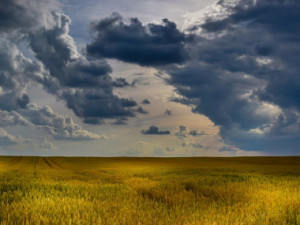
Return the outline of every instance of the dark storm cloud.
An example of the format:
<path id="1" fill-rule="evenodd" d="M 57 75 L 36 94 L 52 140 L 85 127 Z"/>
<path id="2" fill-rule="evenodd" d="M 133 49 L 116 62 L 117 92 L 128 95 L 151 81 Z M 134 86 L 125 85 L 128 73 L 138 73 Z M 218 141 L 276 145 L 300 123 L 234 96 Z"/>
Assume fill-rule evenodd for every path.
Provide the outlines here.
<path id="1" fill-rule="evenodd" d="M 119 119 L 118 119 L 111 124 L 116 125 L 127 125 L 127 123 L 125 121 L 127 120 L 123 118 L 124 119 L 121 118 Z"/>
<path id="2" fill-rule="evenodd" d="M 18 125 L 28 126 L 47 131 L 54 139 L 75 140 L 85 140 L 102 139 L 102 136 L 87 131 L 73 121 L 71 117 L 57 114 L 48 106 L 41 107 L 31 102 L 27 92 L 28 84 L 34 82 L 40 83 L 46 91 L 54 95 L 59 99 L 64 101 L 69 108 L 86 122 L 92 120 L 98 124 L 105 118 L 113 118 L 133 116 L 134 112 L 130 108 L 137 105 L 133 99 L 123 99 L 113 95 L 113 86 L 110 74 L 113 70 L 104 59 L 90 60 L 83 53 L 79 53 L 73 40 L 69 33 L 70 18 L 59 12 L 56 0 L 14 0 L 6 1 L 0 1 L 0 117 L 0 127 L 7 127 Z M 18 136 L 11 135 L 1 128 L 0 137 L 2 145 L 22 144 L 26 140 Z M 27 54 L 32 50 L 29 57 L 23 56 L 21 45 L 27 49 Z M 48 141 L 40 146 L 50 146 Z"/>
<path id="3" fill-rule="evenodd" d="M 213 68 L 197 63 L 198 64 L 187 65 L 183 68 L 177 68 L 171 71 L 172 79 L 170 82 L 177 87 L 177 91 L 182 95 L 196 103 L 196 105 L 193 111 L 202 113 L 209 116 L 209 118 L 213 120 L 215 124 L 225 126 L 229 128 L 233 123 L 238 123 L 241 128 L 248 129 L 254 128 L 269 121 L 269 116 L 264 114 L 260 115 L 255 114 L 255 110 L 260 107 L 260 102 L 246 98 L 241 98 L 243 96 L 259 87 L 261 81 L 254 78 L 249 77 L 246 79 L 240 74 L 225 73 L 224 71 L 219 71 Z"/>
<path id="4" fill-rule="evenodd" d="M 170 116 L 172 115 L 172 111 L 168 109 L 165 110 L 165 115 Z"/>
<path id="5" fill-rule="evenodd" d="M 42 20 L 47 18 L 51 11 L 56 9 L 57 4 L 55 0 L 0 0 L 0 32 L 8 32 L 23 31 L 27 31 L 35 28 L 41 26 L 44 21 Z"/>
<path id="6" fill-rule="evenodd" d="M 128 108 L 136 105 L 135 101 L 127 99 L 120 99 L 112 94 L 110 91 L 106 94 L 105 90 L 99 89 L 93 88 L 95 89 L 79 89 L 74 91 L 70 90 L 65 90 L 60 97 L 66 101 L 67 107 L 73 110 L 75 114 L 79 117 L 86 118 L 93 118 L 97 117 L 102 118 L 110 118 L 128 116 L 132 116 L 134 115 L 131 109 Z"/>
<path id="7" fill-rule="evenodd" d="M 0 85 L 1 89 L 0 100 L 0 127 L 6 127 L 18 125 L 35 127 L 46 131 L 56 139 L 81 140 L 101 139 L 101 136 L 91 133 L 83 129 L 69 117 L 60 115 L 52 111 L 51 107 L 40 107 L 31 103 L 26 91 L 27 82 L 30 80 L 34 80 L 47 83 L 56 83 L 48 88 L 58 95 L 61 92 L 59 84 L 47 77 L 41 65 L 27 58 L 20 52 L 15 44 L 7 40 L 0 39 Z M 1 128 L 1 138 L 0 138 L 5 145 L 16 144 L 20 144 L 25 140 L 21 137 L 11 135 Z"/>
<path id="8" fill-rule="evenodd" d="M 294 152 L 299 144 L 299 133 L 300 85 L 299 67 L 300 51 L 299 28 L 300 24 L 300 3 L 296 1 L 273 0 L 257 1 L 256 5 L 253 1 L 241 0 L 236 6 L 226 9 L 224 1 L 219 1 L 218 6 L 222 5 L 230 14 L 223 19 L 214 19 L 208 16 L 207 20 L 198 26 L 198 38 L 195 38 L 193 55 L 197 56 L 193 62 L 189 62 L 183 67 L 174 67 L 168 70 L 171 76 L 170 83 L 177 87 L 177 91 L 184 97 L 178 101 L 195 104 L 193 111 L 207 115 L 215 124 L 221 127 L 221 136 L 229 143 L 235 143 L 238 147 L 248 150 L 281 150 L 289 148 Z"/>
<path id="9" fill-rule="evenodd" d="M 70 19 L 65 15 L 57 13 L 53 15 L 57 23 L 52 29 L 41 29 L 33 33 L 29 36 L 32 49 L 38 58 L 49 71 L 50 77 L 36 80 L 44 85 L 45 90 L 55 95 L 59 98 L 65 101 L 68 108 L 72 109 L 77 116 L 83 118 L 85 122 L 95 121 L 104 118 L 110 118 L 128 116 L 134 116 L 133 111 L 129 108 L 137 105 L 135 101 L 130 99 L 125 99 L 119 98 L 113 94 L 113 86 L 125 85 L 126 81 L 119 77 L 114 83 L 109 75 L 111 68 L 104 59 L 90 60 L 79 53 L 72 38 L 68 35 L 69 29 Z"/>
<path id="10" fill-rule="evenodd" d="M 16 45 L 12 43 L 4 38 L 0 38 L 0 85 L 1 89 L 0 94 L 0 110 L 11 111 L 17 110 L 21 108 L 25 109 L 30 100 L 28 96 L 26 90 L 26 84 L 28 77 L 36 73 L 36 67 L 37 65 L 30 60 L 26 58 L 21 54 Z"/>
<path id="11" fill-rule="evenodd" d="M 159 128 L 155 126 L 150 126 L 149 129 L 146 130 L 142 130 L 141 133 L 145 135 L 166 135 L 170 134 L 170 131 L 167 130 L 163 131 L 159 130 Z"/>
<path id="12" fill-rule="evenodd" d="M 137 112 L 141 113 L 142 114 L 148 114 L 148 111 L 147 111 L 141 107 L 138 107 Z"/>
<path id="13" fill-rule="evenodd" d="M 29 102 L 29 98 L 26 93 L 6 93 L 0 96 L 0 107 L 1 109 L 9 111 L 14 110 L 18 108 L 26 108 L 26 107 Z"/>
<path id="14" fill-rule="evenodd" d="M 85 118 L 83 122 L 88 124 L 95 125 L 100 125 L 105 124 L 105 121 L 101 119 L 97 118 L 89 117 L 90 118 Z"/>
<path id="15" fill-rule="evenodd" d="M 127 24 L 120 15 L 116 14 L 93 24 L 92 28 L 95 34 L 93 42 L 87 46 L 88 57 L 83 53 L 79 53 L 69 32 L 70 18 L 56 10 L 56 1 L 41 0 L 2 0 L 0 6 L 0 109 L 3 116 L 0 120 L 0 126 L 4 127 L 29 123 L 46 130 L 56 138 L 75 139 L 84 139 L 86 132 L 68 119 L 42 107 L 32 106 L 26 90 L 28 82 L 35 81 L 43 85 L 44 89 L 61 100 L 79 117 L 89 124 L 100 124 L 104 118 L 117 119 L 134 115 L 136 103 L 133 99 L 122 99 L 113 94 L 113 87 L 128 87 L 128 82 L 120 78 L 114 81 L 110 76 L 112 69 L 103 57 L 116 59 L 145 66 L 152 66 L 162 69 L 170 75 L 167 80 L 183 98 L 173 100 L 181 103 L 193 106 L 193 112 L 205 114 L 220 128 L 220 134 L 226 142 L 246 150 L 280 151 L 288 149 L 292 152 L 298 151 L 300 136 L 300 38 L 300 2 L 296 0 L 244 0 L 229 2 L 220 0 L 217 4 L 218 10 L 205 13 L 206 17 L 201 23 L 195 24 L 188 31 L 191 36 L 179 31 L 174 23 L 164 18 L 161 24 L 150 24 L 144 25 L 137 19 L 131 19 Z M 33 50 L 35 59 L 26 58 L 17 47 L 21 40 Z M 4 143 L 21 143 L 22 139 L 9 134 L 3 128 L 0 133 Z M 157 127 L 153 126 L 141 133 L 163 134 Z M 185 128 L 179 134 L 189 134 Z M 195 132 L 188 135 L 199 136 Z M 221 16 L 215 15 L 224 12 Z"/>
<path id="16" fill-rule="evenodd" d="M 293 0 L 242 0 L 233 2 L 219 1 L 212 10 L 205 13 L 206 18 L 199 24 L 194 24 L 188 31 L 190 36 L 185 35 L 178 31 L 175 24 L 167 20 L 161 25 L 155 25 L 151 24 L 144 26 L 136 19 L 132 19 L 127 25 L 121 16 L 115 14 L 94 24 L 93 28 L 96 32 L 95 41 L 86 48 L 90 55 L 119 59 L 123 61 L 161 68 L 171 76 L 166 80 L 175 87 L 182 98 L 173 100 L 181 103 L 193 106 L 193 112 L 207 115 L 220 129 L 220 133 L 225 141 L 246 150 L 281 151 L 288 148 L 295 152 L 298 148 L 300 137 L 300 75 L 300 41 L 299 37 L 300 17 L 300 2 Z M 178 61 L 161 53 L 161 49 L 169 53 L 170 42 L 178 54 L 185 53 Z"/>
<path id="17" fill-rule="evenodd" d="M 58 79 L 58 80 L 62 86 L 75 87 L 105 87 L 110 85 L 110 80 L 109 73 L 112 71 L 110 66 L 103 60 L 90 61 L 78 53 L 74 41 L 68 34 L 69 30 L 69 26 L 71 22 L 70 18 L 63 14 L 57 14 L 59 13 L 53 15 L 57 24 L 51 29 L 43 28 L 33 33 L 31 33 L 29 37 L 30 41 L 30 45 L 36 56 L 45 66 L 49 70 L 51 75 Z"/>
<path id="18" fill-rule="evenodd" d="M 148 99 L 144 99 L 142 102 L 142 104 L 151 104 L 151 103 Z"/>
<path id="19" fill-rule="evenodd" d="M 118 78 L 114 80 L 113 79 L 112 85 L 115 87 L 121 88 L 131 86 L 126 80 L 125 78 L 120 78 L 122 77 Z"/>
<path id="20" fill-rule="evenodd" d="M 193 136 L 194 136 L 194 137 L 207 135 L 208 134 L 204 131 L 199 132 L 195 130 L 192 130 L 188 133 Z"/>
<path id="21" fill-rule="evenodd" d="M 92 27 L 93 31 L 96 32 L 96 36 L 93 42 L 87 46 L 87 52 L 91 55 L 97 57 L 115 58 L 126 62 L 137 63 L 146 66 L 157 66 L 172 63 L 181 63 L 186 60 L 187 55 L 184 49 L 183 43 L 186 39 L 185 35 L 178 30 L 175 23 L 172 22 L 167 19 L 163 19 L 161 24 L 150 24 L 144 25 L 136 18 L 131 18 L 128 24 L 124 22 L 122 17 L 118 14 L 114 12 L 111 16 L 93 24 Z"/>

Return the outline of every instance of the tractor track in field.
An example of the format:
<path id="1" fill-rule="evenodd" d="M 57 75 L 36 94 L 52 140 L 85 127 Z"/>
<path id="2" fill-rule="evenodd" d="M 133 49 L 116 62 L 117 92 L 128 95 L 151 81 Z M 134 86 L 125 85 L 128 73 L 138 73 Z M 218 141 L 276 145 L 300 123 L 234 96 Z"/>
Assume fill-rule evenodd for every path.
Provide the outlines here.
<path id="1" fill-rule="evenodd" d="M 47 158 L 42 158 L 45 163 L 46 163 L 49 168 L 54 169 L 50 162 L 49 162 Z"/>
<path id="2" fill-rule="evenodd" d="M 12 167 L 18 164 L 22 159 L 22 157 L 14 157 L 9 163 L 7 166 L 8 167 Z"/>
<path id="3" fill-rule="evenodd" d="M 57 167 L 61 169 L 63 169 L 63 167 L 59 164 L 52 158 L 48 158 L 48 162 L 49 161 Z"/>
<path id="4" fill-rule="evenodd" d="M 63 169 L 60 165 L 51 158 L 45 157 L 42 158 L 42 159 L 47 166 L 48 168 L 55 169 Z"/>

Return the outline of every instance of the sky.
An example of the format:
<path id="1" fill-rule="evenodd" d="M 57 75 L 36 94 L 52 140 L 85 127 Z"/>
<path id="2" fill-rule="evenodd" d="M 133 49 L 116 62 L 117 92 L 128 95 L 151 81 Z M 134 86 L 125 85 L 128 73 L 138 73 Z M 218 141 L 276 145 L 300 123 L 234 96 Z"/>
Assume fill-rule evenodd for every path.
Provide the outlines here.
<path id="1" fill-rule="evenodd" d="M 145 1 L 129 0 L 114 0 L 110 1 L 96 0 L 0 0 L 0 155 L 92 156 L 141 156 L 145 157 L 206 156 L 299 155 L 300 139 L 300 2 L 296 0 L 200 0 L 149 0 Z"/>

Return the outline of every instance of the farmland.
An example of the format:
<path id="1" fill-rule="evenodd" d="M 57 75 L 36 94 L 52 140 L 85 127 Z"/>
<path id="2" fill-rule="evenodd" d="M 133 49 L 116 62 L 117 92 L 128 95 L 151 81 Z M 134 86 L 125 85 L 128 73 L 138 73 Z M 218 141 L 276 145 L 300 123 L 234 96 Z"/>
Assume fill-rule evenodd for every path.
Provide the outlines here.
<path id="1" fill-rule="evenodd" d="M 224 158 L 132 158 L 122 157 L 118 158 L 68 157 L 14 157 L 2 156 L 0 160 L 0 225 L 53 224 L 147 224 L 275 224 L 300 224 L 300 157 L 246 157 Z"/>

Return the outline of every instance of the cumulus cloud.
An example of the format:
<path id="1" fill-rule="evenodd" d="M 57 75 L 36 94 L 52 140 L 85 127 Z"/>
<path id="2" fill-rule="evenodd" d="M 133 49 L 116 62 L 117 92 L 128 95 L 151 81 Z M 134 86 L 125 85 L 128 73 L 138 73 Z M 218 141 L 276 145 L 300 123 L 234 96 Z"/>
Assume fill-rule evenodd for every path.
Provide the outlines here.
<path id="1" fill-rule="evenodd" d="M 62 67 L 58 69 L 53 65 L 49 72 L 45 67 L 49 64 L 41 59 L 41 62 L 33 60 L 24 56 L 18 48 L 14 40 L 10 40 L 4 36 L 0 38 L 0 88 L 0 126 L 5 127 L 17 125 L 26 125 L 44 129 L 56 139 L 81 140 L 90 140 L 103 138 L 102 136 L 91 133 L 83 129 L 68 116 L 62 116 L 53 112 L 50 107 L 40 107 L 31 103 L 27 93 L 27 84 L 32 81 L 36 81 L 44 85 L 44 88 L 58 97 L 65 100 L 71 109 L 73 106 L 75 112 L 82 117 L 88 116 L 87 110 L 93 111 L 88 106 L 89 103 L 99 104 L 98 108 L 102 108 L 105 104 L 100 105 L 101 102 L 108 102 L 113 99 L 120 102 L 119 109 L 123 105 L 127 105 L 123 107 L 130 107 L 130 103 L 135 105 L 134 101 L 116 98 L 109 90 L 99 90 L 101 91 L 80 88 L 77 90 L 74 84 L 72 88 L 67 86 L 72 84 L 68 83 L 65 73 L 69 68 L 76 70 L 77 74 L 72 74 L 78 77 L 82 76 L 85 79 L 84 73 L 92 73 L 96 71 L 100 73 L 100 71 L 103 64 L 96 65 L 96 62 L 89 62 L 85 59 L 79 60 L 69 60 L 67 69 Z M 60 40 L 63 44 L 58 47 L 48 48 L 47 43 L 43 46 L 45 51 L 49 50 L 49 59 L 53 59 L 53 64 L 61 63 L 53 52 L 56 48 L 61 50 L 63 55 L 74 56 L 77 52 L 70 50 L 74 47 L 71 39 L 69 44 Z M 6 145 L 21 143 L 24 139 L 19 136 L 15 136 L 8 134 L 2 128 L 1 133 L 1 139 Z M 42 28 L 46 33 L 46 28 L 43 27 L 36 30 L 30 30 L 30 34 L 26 32 L 23 28 L 15 32 L 22 32 L 29 36 L 34 36 L 36 40 L 35 46 L 45 42 L 42 38 L 38 40 L 36 35 L 40 34 Z M 51 75 L 55 69 L 57 73 L 61 69 L 60 78 Z M 98 117 L 100 113 L 95 113 L 96 110 L 89 114 Z M 57 29 L 57 26 L 49 28 L 51 31 Z M 72 104 L 72 99 L 78 97 L 76 102 Z M 80 97 L 88 99 L 80 102 Z M 11 4 L 18 3 L 22 3 L 12 0 Z M 61 21 L 61 26 L 67 21 Z M 80 109 L 80 107 L 85 107 L 85 111 Z M 14 29 L 15 25 L 12 25 L 10 29 Z M 66 46 L 71 47 L 68 52 Z M 54 46 L 57 42 L 53 41 Z M 67 30 L 67 26 L 63 29 Z M 62 62 L 64 57 L 61 57 Z M 105 66 L 109 67 L 107 63 Z M 91 107 L 97 108 L 96 106 Z"/>
<path id="2" fill-rule="evenodd" d="M 247 150 L 281 151 L 289 148 L 294 152 L 298 150 L 300 135 L 300 72 L 299 60 L 300 50 L 299 29 L 300 21 L 299 17 L 300 3 L 295 0 L 262 0 L 253 5 L 253 0 L 219 1 L 202 14 L 185 33 L 178 30 L 175 23 L 165 19 L 159 24 L 151 24 L 143 25 L 136 17 L 126 22 L 120 15 L 116 14 L 92 24 L 95 39 L 86 47 L 87 55 L 78 51 L 72 38 L 69 34 L 70 18 L 57 10 L 57 3 L 53 0 L 5 0 L 0 3 L 0 113 L 0 126 L 4 127 L 29 123 L 46 129 L 56 137 L 60 136 L 67 139 L 85 139 L 96 134 L 88 134 L 68 117 L 57 115 L 49 109 L 32 105 L 26 89 L 28 82 L 34 81 L 42 84 L 44 89 L 64 102 L 76 115 L 88 123 L 99 124 L 106 118 L 117 120 L 135 115 L 137 103 L 131 99 L 122 99 L 113 93 L 114 87 L 125 87 L 129 85 L 124 78 L 113 80 L 110 76 L 112 69 L 103 57 L 116 59 L 145 66 L 152 66 L 162 70 L 169 75 L 165 81 L 174 86 L 182 98 L 173 100 L 193 107 L 193 112 L 207 115 L 220 129 L 220 134 L 226 143 Z M 179 139 L 187 136 L 197 137 L 205 134 L 180 128 L 177 135 Z M 21 41 L 33 51 L 33 56 L 29 58 L 24 56 L 17 46 Z M 143 134 L 160 134 L 158 127 L 152 126 Z M 43 117 L 40 123 L 30 115 L 35 113 Z M 2 131 L 7 140 L 18 140 L 8 134 Z M 52 119 L 46 117 L 47 112 Z"/>
<path id="3" fill-rule="evenodd" d="M 176 86 L 178 93 L 182 95 L 186 101 L 195 105 L 193 111 L 207 115 L 215 124 L 221 127 L 221 135 L 229 143 L 233 143 L 242 149 L 251 150 L 282 150 L 286 148 L 294 149 L 298 145 L 299 131 L 299 109 L 298 98 L 300 89 L 299 84 L 299 64 L 296 62 L 300 51 L 297 27 L 300 23 L 298 16 L 300 5 L 298 1 L 281 1 L 273 0 L 260 1 L 255 4 L 251 1 L 242 0 L 229 7 L 224 1 L 219 1 L 216 6 L 228 12 L 223 18 L 213 19 L 213 13 L 208 15 L 203 23 L 193 28 L 200 34 L 195 38 L 193 54 L 197 56 L 196 61 L 191 61 L 183 67 L 174 67 L 168 71 L 171 76 L 170 83 Z"/>
<path id="4" fill-rule="evenodd" d="M 104 56 L 142 65 L 157 67 L 169 75 L 165 81 L 174 86 L 182 98 L 174 100 L 184 104 L 193 105 L 193 112 L 206 115 L 219 127 L 221 136 L 228 144 L 232 144 L 244 150 L 282 151 L 288 148 L 290 152 L 298 150 L 300 135 L 300 104 L 299 99 L 300 91 L 299 60 L 300 50 L 299 29 L 300 21 L 299 17 L 300 5 L 299 1 L 291 0 L 264 0 L 258 1 L 254 5 L 252 0 L 237 0 L 233 1 L 219 1 L 202 13 L 201 18 L 194 23 L 184 34 L 176 29 L 176 24 L 164 19 L 164 25 L 143 25 L 136 19 L 132 19 L 127 25 L 120 15 L 113 15 L 93 25 L 96 35 L 93 43 L 87 47 L 89 54 L 96 56 Z M 160 53 L 161 48 L 168 50 L 171 43 L 175 44 L 177 53 L 184 52 L 185 56 L 179 60 L 170 60 L 169 56 Z M 150 49 L 154 49 L 162 57 L 154 57 Z M 166 38 L 166 29 L 172 26 L 172 30 Z M 150 33 L 145 32 L 146 28 L 150 30 Z"/>
<path id="5" fill-rule="evenodd" d="M 40 107 L 35 104 L 30 104 L 27 110 L 22 111 L 22 115 L 28 119 L 33 125 L 46 131 L 50 134 L 56 139 L 71 140 L 87 140 L 100 139 L 104 139 L 104 137 L 84 130 L 81 126 L 75 123 L 74 122 L 71 117 L 67 116 L 63 116 L 56 113 L 48 106 Z"/>
<path id="6" fill-rule="evenodd" d="M 48 141 L 48 140 L 45 136 L 42 142 L 41 142 L 39 146 L 41 149 L 52 150 L 56 150 L 57 148 L 52 142 Z"/>
<path id="7" fill-rule="evenodd" d="M 58 9 L 58 3 L 54 0 L 1 0 L 0 5 L 0 32 L 13 32 L 33 30 L 37 28 L 45 25 L 51 23 L 51 11 Z"/>
<path id="8" fill-rule="evenodd" d="M 183 140 L 188 137 L 188 131 L 186 127 L 182 125 L 180 126 L 179 127 L 179 131 L 175 132 L 175 134 L 174 132 L 175 136 L 181 140 Z"/>
<path id="9" fill-rule="evenodd" d="M 0 128 L 0 146 L 6 146 L 19 144 L 27 140 L 24 139 L 20 136 L 15 136 L 8 133 L 7 132 L 7 131 L 2 128 Z"/>
<path id="10" fill-rule="evenodd" d="M 138 107 L 137 112 L 141 113 L 142 114 L 148 114 L 148 111 L 147 111 L 141 107 Z"/>
<path id="11" fill-rule="evenodd" d="M 30 100 L 27 94 L 26 89 L 26 83 L 29 77 L 34 74 L 39 72 L 38 64 L 33 63 L 31 60 L 23 56 L 24 55 L 20 52 L 15 44 L 5 38 L 1 37 L 0 40 L 0 97 L 0 109 L 6 111 L 10 111 L 17 110 L 21 108 L 26 108 L 26 107 Z"/>
<path id="12" fill-rule="evenodd" d="M 124 80 L 118 79 L 117 83 L 112 81 L 110 76 L 111 68 L 104 59 L 90 60 L 78 52 L 73 39 L 69 34 L 69 26 L 71 22 L 70 18 L 63 14 L 57 13 L 53 15 L 57 25 L 50 29 L 43 28 L 29 35 L 30 41 L 30 45 L 36 56 L 48 70 L 50 76 L 45 76 L 41 79 L 35 79 L 40 82 L 48 92 L 54 94 L 60 99 L 64 100 L 68 108 L 72 109 L 77 116 L 83 118 L 87 121 L 96 118 L 110 118 L 126 116 L 133 116 L 134 114 L 130 107 L 135 106 L 136 102 L 132 100 L 120 98 L 113 94 L 113 86 L 121 83 L 124 85 Z"/>
<path id="13" fill-rule="evenodd" d="M 46 91 L 54 95 L 65 102 L 67 107 L 73 110 L 76 115 L 84 119 L 84 121 L 96 120 L 100 120 L 104 118 L 117 118 L 121 116 L 134 116 L 133 110 L 129 108 L 137 104 L 132 100 L 119 98 L 113 92 L 113 86 L 118 85 L 126 85 L 126 81 L 122 79 L 117 79 L 114 83 L 110 76 L 112 70 L 109 64 L 102 58 L 92 60 L 87 58 L 83 53 L 79 53 L 73 39 L 69 34 L 69 27 L 72 20 L 67 16 L 59 11 L 58 3 L 54 0 L 46 1 L 27 0 L 23 1 L 15 0 L 10 1 L 5 1 L 0 3 L 0 15 L 1 19 L 0 26 L 0 32 L 2 32 L 0 50 L 0 109 L 8 111 L 16 110 L 20 108 L 25 109 L 30 102 L 29 98 L 26 91 L 27 83 L 32 80 L 40 83 Z M 33 53 L 32 57 L 28 58 L 24 56 L 17 46 L 22 42 L 25 47 L 29 47 Z"/>
<path id="14" fill-rule="evenodd" d="M 199 137 L 205 133 L 206 134 L 204 131 L 199 132 L 195 130 L 190 131 L 186 126 L 182 125 L 180 125 L 178 130 L 173 134 L 176 136 L 178 144 L 179 144 L 183 147 L 201 148 L 200 149 L 204 148 L 204 145 L 200 143 L 197 137 Z"/>
<path id="15" fill-rule="evenodd" d="M 161 131 L 158 127 L 154 126 L 150 126 L 149 129 L 143 130 L 141 132 L 142 134 L 147 135 L 169 135 L 170 133 L 171 132 L 167 130 Z"/>
<path id="16" fill-rule="evenodd" d="M 5 147 L 5 149 L 14 149 L 20 147 L 18 146 L 22 146 L 22 150 L 24 148 L 32 149 L 31 150 L 36 147 L 41 148 L 39 149 L 55 150 L 57 149 L 55 145 L 45 137 L 41 140 L 42 139 L 37 139 L 23 138 L 22 136 L 18 135 L 12 135 L 2 128 L 0 128 L 0 146 Z"/>
<path id="17" fill-rule="evenodd" d="M 112 118 L 128 116 L 134 116 L 133 110 L 129 108 L 137 105 L 134 100 L 126 99 L 119 98 L 113 95 L 112 92 L 106 92 L 106 90 L 98 89 L 84 89 L 74 90 L 64 90 L 61 96 L 66 102 L 68 107 L 73 110 L 76 115 L 85 119 L 92 118 Z"/>
<path id="18" fill-rule="evenodd" d="M 9 111 L 11 112 L 5 111 L 0 110 L 0 127 L 5 127 L 19 125 L 24 125 L 22 126 L 30 125 L 30 122 L 27 120 L 22 116 L 18 113 L 14 111 Z"/>
<path id="19" fill-rule="evenodd" d="M 259 127 L 270 127 L 276 120 L 280 113 L 280 109 L 272 104 L 263 102 L 258 97 L 252 96 L 256 91 L 263 86 L 264 82 L 254 77 L 237 73 L 232 73 L 227 71 L 217 70 L 211 66 L 204 65 L 200 63 L 187 65 L 182 69 L 177 68 L 170 73 L 172 77 L 170 83 L 177 87 L 177 91 L 186 99 L 186 102 L 192 102 L 194 105 L 193 112 L 205 114 L 217 125 L 221 127 L 221 135 L 228 141 L 233 140 L 230 135 L 234 129 L 242 130 L 246 132 Z M 185 79 L 181 79 L 184 75 Z M 234 133 L 238 134 L 239 132 Z"/>
<path id="20" fill-rule="evenodd" d="M 144 25 L 136 18 L 131 18 L 129 23 L 125 23 L 121 15 L 115 13 L 110 16 L 98 22 L 92 23 L 92 29 L 96 34 L 94 41 L 87 46 L 87 51 L 91 56 L 100 57 L 115 58 L 126 62 L 137 63 L 146 66 L 157 66 L 172 63 L 181 63 L 185 61 L 187 56 L 182 42 L 186 39 L 185 35 L 178 30 L 175 23 L 172 22 L 167 19 L 163 19 L 161 24 L 150 24 Z"/>
<path id="21" fill-rule="evenodd" d="M 170 116 L 172 115 L 172 111 L 168 109 L 165 110 L 165 115 Z"/>
<path id="22" fill-rule="evenodd" d="M 49 70 L 51 75 L 56 78 L 62 86 L 75 87 L 91 87 L 106 86 L 110 83 L 110 78 L 108 75 L 111 71 L 111 67 L 103 60 L 90 61 L 79 53 L 73 39 L 69 34 L 69 26 L 72 20 L 67 16 L 60 13 L 53 13 L 53 16 L 57 24 L 50 29 L 48 29 L 43 27 L 37 31 L 29 34 L 30 45 L 36 56 L 45 66 Z"/>
<path id="23" fill-rule="evenodd" d="M 199 132 L 196 130 L 192 130 L 188 133 L 191 135 L 196 137 L 199 136 L 203 136 L 208 134 L 204 131 Z"/>
<path id="24" fill-rule="evenodd" d="M 144 99 L 142 102 L 142 104 L 151 104 L 151 103 L 148 99 Z"/>
<path id="25" fill-rule="evenodd" d="M 125 78 L 120 78 L 122 77 L 115 79 L 112 83 L 113 86 L 116 87 L 121 88 L 131 86 L 126 80 Z"/>
<path id="26" fill-rule="evenodd" d="M 22 136 L 18 135 L 14 135 L 10 134 L 5 130 L 2 128 L 0 128 L 0 146 L 5 148 L 6 149 L 15 149 L 19 147 L 17 146 L 22 146 L 22 150 L 24 147 L 32 150 L 32 148 L 37 147 L 41 149 L 48 150 L 56 150 L 57 148 L 54 144 L 45 137 L 41 140 L 39 139 L 35 139 L 23 138 Z"/>
<path id="27" fill-rule="evenodd" d="M 125 118 L 121 118 L 119 119 L 118 119 L 111 124 L 116 125 L 127 125 L 126 121 L 125 123 L 126 119 Z"/>

